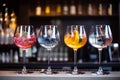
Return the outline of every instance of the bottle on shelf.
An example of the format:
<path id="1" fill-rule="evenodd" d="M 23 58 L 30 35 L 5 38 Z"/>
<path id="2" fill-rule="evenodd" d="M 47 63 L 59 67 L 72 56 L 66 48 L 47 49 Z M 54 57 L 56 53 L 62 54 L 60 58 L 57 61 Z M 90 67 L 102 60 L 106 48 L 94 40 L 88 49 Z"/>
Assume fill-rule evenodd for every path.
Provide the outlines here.
<path id="1" fill-rule="evenodd" d="M 6 52 L 6 63 L 9 63 L 10 61 L 10 56 L 8 52 Z"/>
<path id="2" fill-rule="evenodd" d="M 7 6 L 6 2 L 5 4 L 4 2 L 1 7 L 2 7 L 1 11 L 3 14 L 4 16 L 5 12 L 5 9 Z"/>
<path id="3" fill-rule="evenodd" d="M 77 13 L 78 11 L 78 15 L 82 15 L 83 14 L 82 11 L 82 4 L 80 2 L 79 0 L 77 8 L 78 9 Z"/>
<path id="4" fill-rule="evenodd" d="M 112 4 L 110 2 L 108 9 L 108 15 L 110 15 L 111 17 L 112 13 Z"/>
<path id="5" fill-rule="evenodd" d="M 14 50 L 10 49 L 10 57 L 9 55 L 10 59 L 10 63 L 13 63 L 13 51 Z"/>
<path id="6" fill-rule="evenodd" d="M 35 14 L 38 16 L 40 16 L 42 13 L 42 8 L 39 1 L 38 0 L 37 5 L 35 10 Z"/>
<path id="7" fill-rule="evenodd" d="M 43 51 L 42 55 L 43 53 L 42 60 L 44 62 L 48 60 L 48 55 L 47 57 L 48 53 L 44 48 Z"/>
<path id="8" fill-rule="evenodd" d="M 56 15 L 60 15 L 62 11 L 61 10 L 61 6 L 59 1 L 57 2 L 56 11 Z"/>
<path id="9" fill-rule="evenodd" d="M 8 8 L 6 6 L 5 10 L 4 19 L 4 24 L 3 22 L 4 26 L 3 25 L 5 36 L 4 34 L 5 38 L 5 43 L 6 45 L 9 44 L 9 31 L 10 33 L 9 26 L 9 19 Z"/>
<path id="10" fill-rule="evenodd" d="M 71 0 L 70 11 L 70 15 L 76 15 L 76 6 L 74 2 L 74 0 Z"/>
<path id="11" fill-rule="evenodd" d="M 14 36 L 14 32 L 12 30 L 9 34 L 9 44 L 12 44 L 10 45 L 14 44 L 14 39 L 13 41 Z"/>
<path id="12" fill-rule="evenodd" d="M 9 44 L 13 44 L 14 42 L 13 43 L 14 32 L 17 25 L 17 16 L 16 16 L 14 11 L 13 10 L 10 16 L 10 17 L 9 30 L 10 30 L 9 35 Z"/>
<path id="13" fill-rule="evenodd" d="M 50 15 L 51 11 L 50 3 L 47 1 L 45 8 L 45 13 L 46 15 Z"/>
<path id="14" fill-rule="evenodd" d="M 3 25 L 3 21 L 2 12 L 0 10 L 0 31 L 2 29 Z"/>
<path id="15" fill-rule="evenodd" d="M 60 47 L 59 56 L 59 61 L 63 61 L 64 60 L 63 57 L 64 59 L 63 47 Z"/>
<path id="16" fill-rule="evenodd" d="M 5 33 L 9 27 L 9 19 L 8 8 L 6 6 L 5 10 L 4 19 L 4 24 L 3 22 L 4 26 L 3 25 L 4 28 Z"/>
<path id="17" fill-rule="evenodd" d="M 66 0 L 64 1 L 63 10 L 63 15 L 68 15 L 69 13 L 69 9 L 67 3 L 67 1 Z"/>
<path id="18" fill-rule="evenodd" d="M 66 46 L 64 49 L 64 60 L 66 63 L 69 59 L 68 54 L 68 50 Z"/>
<path id="19" fill-rule="evenodd" d="M 89 3 L 88 6 L 88 15 L 93 15 L 93 8 L 91 3 Z"/>
<path id="20" fill-rule="evenodd" d="M 5 37 L 4 30 L 1 30 L 0 39 L 0 43 L 2 46 L 5 42 Z"/>
<path id="21" fill-rule="evenodd" d="M 14 63 L 18 63 L 19 62 L 19 58 L 18 55 L 19 57 L 18 51 L 15 51 L 14 56 Z"/>
<path id="22" fill-rule="evenodd" d="M 2 61 L 2 54 L 0 52 L 0 64 Z"/>
<path id="23" fill-rule="evenodd" d="M 4 40 L 4 36 L 3 23 L 3 19 L 2 12 L 0 12 L 0 44 L 1 44 L 5 43 L 3 42 Z"/>
<path id="24" fill-rule="evenodd" d="M 42 52 L 43 50 L 44 49 L 40 48 L 39 47 L 37 57 L 37 61 L 42 61 L 42 57 L 44 55 L 40 53 L 44 53 Z"/>
<path id="25" fill-rule="evenodd" d="M 5 52 L 2 52 L 2 56 L 1 54 L 2 59 L 2 63 L 5 63 Z"/>
<path id="26" fill-rule="evenodd" d="M 17 17 L 14 11 L 13 10 L 10 16 L 10 21 L 9 25 L 10 29 L 15 30 L 15 29 L 17 25 Z"/>
<path id="27" fill-rule="evenodd" d="M 99 15 L 103 15 L 103 7 L 101 3 L 99 5 L 98 13 Z"/>
<path id="28" fill-rule="evenodd" d="M 110 62 L 120 62 L 120 56 L 119 52 L 120 54 L 119 49 L 119 43 L 114 43 L 110 46 L 109 47 L 109 54 Z"/>
<path id="29" fill-rule="evenodd" d="M 58 61 L 58 48 L 55 48 L 53 51 L 54 55 L 53 60 L 54 62 Z"/>
<path id="30" fill-rule="evenodd" d="M 41 47 L 39 47 L 37 57 L 37 61 L 43 61 L 43 62 L 47 60 L 47 53 L 45 49 Z"/>

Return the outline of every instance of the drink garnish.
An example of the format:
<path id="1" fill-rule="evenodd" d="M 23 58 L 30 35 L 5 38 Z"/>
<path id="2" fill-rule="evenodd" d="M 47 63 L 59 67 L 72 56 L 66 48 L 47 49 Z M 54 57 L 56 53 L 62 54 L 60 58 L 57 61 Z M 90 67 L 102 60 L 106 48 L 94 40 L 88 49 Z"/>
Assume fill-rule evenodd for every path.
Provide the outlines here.
<path id="1" fill-rule="evenodd" d="M 79 41 L 80 42 L 82 42 L 82 38 L 80 36 Z"/>
<path id="2" fill-rule="evenodd" d="M 26 36 L 27 34 L 27 32 L 25 30 L 22 35 L 22 36 Z"/>
<path id="3" fill-rule="evenodd" d="M 79 43 L 79 34 L 78 30 L 75 29 L 74 32 L 74 39 L 73 43 Z"/>

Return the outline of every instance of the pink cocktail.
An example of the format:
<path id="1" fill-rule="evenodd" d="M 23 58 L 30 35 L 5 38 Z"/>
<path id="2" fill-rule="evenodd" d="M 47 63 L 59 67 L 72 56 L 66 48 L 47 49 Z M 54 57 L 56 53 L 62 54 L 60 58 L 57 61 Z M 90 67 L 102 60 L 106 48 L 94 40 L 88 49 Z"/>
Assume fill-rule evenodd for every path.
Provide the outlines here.
<path id="1" fill-rule="evenodd" d="M 25 49 L 29 48 L 34 45 L 34 44 L 36 41 L 36 36 L 34 35 L 29 36 L 31 37 L 24 36 L 20 37 L 19 34 L 16 34 L 14 37 L 14 43 L 19 47 L 23 49 Z"/>

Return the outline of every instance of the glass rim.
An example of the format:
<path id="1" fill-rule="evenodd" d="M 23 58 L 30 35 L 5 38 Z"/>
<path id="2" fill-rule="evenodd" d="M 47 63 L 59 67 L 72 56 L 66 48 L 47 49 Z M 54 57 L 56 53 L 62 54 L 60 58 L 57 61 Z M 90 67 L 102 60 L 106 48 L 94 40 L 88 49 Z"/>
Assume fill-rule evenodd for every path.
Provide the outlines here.
<path id="1" fill-rule="evenodd" d="M 69 26 L 86 26 L 82 24 L 73 24 L 71 25 L 66 25 Z"/>
<path id="2" fill-rule="evenodd" d="M 95 25 L 91 25 L 94 26 L 110 26 L 110 24 L 97 24 Z"/>
<path id="3" fill-rule="evenodd" d="M 67 25 L 67 27 L 85 27 L 85 25 Z"/>
<path id="4" fill-rule="evenodd" d="M 46 24 L 44 25 L 40 25 L 43 26 L 58 26 L 54 24 Z"/>
<path id="5" fill-rule="evenodd" d="M 16 25 L 19 26 L 34 26 L 30 24 L 19 24 L 21 25 Z"/>

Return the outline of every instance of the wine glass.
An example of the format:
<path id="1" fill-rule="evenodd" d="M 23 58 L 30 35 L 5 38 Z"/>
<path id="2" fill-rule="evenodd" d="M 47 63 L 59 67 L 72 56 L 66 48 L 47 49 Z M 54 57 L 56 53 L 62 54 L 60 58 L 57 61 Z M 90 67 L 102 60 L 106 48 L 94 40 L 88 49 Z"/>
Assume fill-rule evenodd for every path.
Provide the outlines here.
<path id="1" fill-rule="evenodd" d="M 56 25 L 43 25 L 45 26 L 41 26 L 39 31 L 38 38 L 38 43 L 43 47 L 47 49 L 49 53 L 48 56 L 48 67 L 46 71 L 44 72 L 47 74 L 52 74 L 53 73 L 51 69 L 50 62 L 50 53 L 53 48 L 57 46 L 59 41 L 60 41 L 60 37 L 58 29 Z"/>
<path id="2" fill-rule="evenodd" d="M 25 74 L 30 72 L 31 71 L 27 71 L 26 66 L 26 50 L 34 45 L 36 41 L 36 36 L 34 31 L 34 27 L 31 25 L 19 25 L 21 26 L 17 26 L 15 30 L 14 37 L 14 41 L 15 45 L 22 49 L 23 51 L 23 68 L 21 72 L 19 73 Z"/>
<path id="3" fill-rule="evenodd" d="M 67 28 L 66 32 L 64 36 L 64 41 L 66 45 L 74 50 L 74 68 L 72 72 L 72 74 L 78 74 L 77 64 L 76 60 L 77 52 L 78 48 L 80 48 L 84 46 L 86 44 L 87 40 L 86 32 L 84 26 L 85 25 L 69 25 L 71 26 L 67 26 Z"/>
<path id="4" fill-rule="evenodd" d="M 112 33 L 109 25 L 94 25 L 96 26 L 92 26 L 91 29 L 89 36 L 89 43 L 94 47 L 98 49 L 99 55 L 99 68 L 97 72 L 94 73 L 98 75 L 103 75 L 104 74 L 103 70 L 101 66 L 101 59 L 102 49 L 107 47 L 108 46 L 112 43 Z"/>

